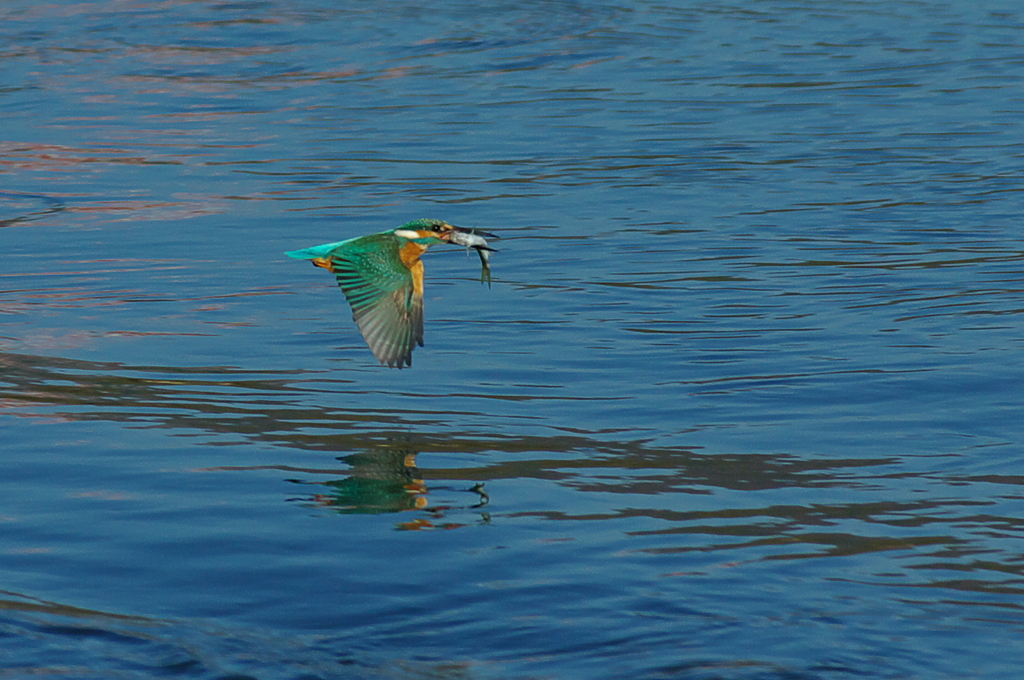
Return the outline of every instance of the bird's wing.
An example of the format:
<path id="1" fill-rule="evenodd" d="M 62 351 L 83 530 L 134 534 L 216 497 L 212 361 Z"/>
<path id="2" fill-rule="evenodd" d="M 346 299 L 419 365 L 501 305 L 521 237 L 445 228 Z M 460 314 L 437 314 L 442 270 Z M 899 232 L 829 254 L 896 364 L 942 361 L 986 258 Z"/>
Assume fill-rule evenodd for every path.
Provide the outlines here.
<path id="1" fill-rule="evenodd" d="M 399 252 L 399 239 L 391 233 L 372 235 L 352 240 L 329 254 L 331 268 L 352 309 L 353 317 L 371 351 L 380 362 L 391 367 L 411 366 L 411 356 L 416 344 L 423 346 L 423 297 L 415 290 L 413 274 L 402 262 Z"/>

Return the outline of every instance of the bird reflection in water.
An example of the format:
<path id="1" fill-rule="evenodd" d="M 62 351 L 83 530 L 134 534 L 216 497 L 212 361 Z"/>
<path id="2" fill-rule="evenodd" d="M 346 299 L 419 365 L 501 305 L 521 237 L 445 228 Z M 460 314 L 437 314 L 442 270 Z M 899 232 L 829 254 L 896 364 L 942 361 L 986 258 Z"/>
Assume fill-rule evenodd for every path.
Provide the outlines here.
<path id="1" fill-rule="evenodd" d="M 475 494 L 474 502 L 468 505 L 443 504 L 431 505 L 428 499 L 428 489 L 416 464 L 417 451 L 405 449 L 379 449 L 337 458 L 350 466 L 349 477 L 321 482 L 290 480 L 299 483 L 327 487 L 324 491 L 312 495 L 309 499 L 313 504 L 344 514 L 372 514 L 393 513 L 418 510 L 429 515 L 397 524 L 399 529 L 410 530 L 459 528 L 468 524 L 443 521 L 448 512 L 467 509 L 480 509 L 487 505 L 490 499 L 481 482 L 466 490 Z M 491 519 L 487 513 L 481 513 L 482 522 Z"/>
<path id="2" fill-rule="evenodd" d="M 331 508 L 339 512 L 364 514 L 385 513 L 427 508 L 426 486 L 416 465 L 416 452 L 404 450 L 382 450 L 339 457 L 341 461 L 351 466 L 351 476 L 336 480 L 316 483 L 330 489 L 330 491 L 313 495 L 313 500 L 317 505 Z"/>

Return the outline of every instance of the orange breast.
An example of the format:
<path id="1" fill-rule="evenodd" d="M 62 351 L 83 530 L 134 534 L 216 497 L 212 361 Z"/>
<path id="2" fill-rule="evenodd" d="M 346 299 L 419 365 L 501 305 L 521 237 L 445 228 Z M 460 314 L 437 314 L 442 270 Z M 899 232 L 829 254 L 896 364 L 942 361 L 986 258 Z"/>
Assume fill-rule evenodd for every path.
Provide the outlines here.
<path id="1" fill-rule="evenodd" d="M 426 251 L 428 247 L 409 241 L 403 247 L 400 251 L 400 257 L 402 262 L 411 272 L 413 280 L 414 295 L 419 298 L 423 298 L 424 286 L 424 268 L 420 258 L 422 254 Z"/>
<path id="2" fill-rule="evenodd" d="M 427 250 L 427 246 L 421 245 L 409 240 L 400 250 L 400 259 L 407 268 L 412 269 L 415 264 L 419 262 L 421 255 Z"/>

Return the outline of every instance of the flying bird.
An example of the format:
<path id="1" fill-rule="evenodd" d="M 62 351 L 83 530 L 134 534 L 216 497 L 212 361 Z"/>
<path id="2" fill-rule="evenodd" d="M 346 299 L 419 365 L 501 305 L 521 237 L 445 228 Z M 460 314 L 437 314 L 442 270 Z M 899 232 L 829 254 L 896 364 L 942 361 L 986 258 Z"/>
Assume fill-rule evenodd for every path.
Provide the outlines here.
<path id="1" fill-rule="evenodd" d="M 430 246 L 445 243 L 476 248 L 486 269 L 486 251 L 493 251 L 483 237 L 498 238 L 492 234 L 475 229 L 457 227 L 439 219 L 418 219 L 388 231 L 320 245 L 285 253 L 290 257 L 310 260 L 315 266 L 325 268 L 334 274 L 352 309 L 353 318 L 372 353 L 383 364 L 400 369 L 411 364 L 411 355 L 416 345 L 423 346 L 424 324 L 423 308 L 424 268 L 420 258 Z"/>

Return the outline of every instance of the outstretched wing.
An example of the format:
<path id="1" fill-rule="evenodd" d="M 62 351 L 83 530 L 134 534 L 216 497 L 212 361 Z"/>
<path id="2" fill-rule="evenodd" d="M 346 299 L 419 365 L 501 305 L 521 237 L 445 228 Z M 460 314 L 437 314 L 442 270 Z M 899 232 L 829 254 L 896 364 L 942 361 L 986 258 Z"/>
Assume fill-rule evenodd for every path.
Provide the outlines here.
<path id="1" fill-rule="evenodd" d="M 414 281 L 414 273 L 401 261 L 399 238 L 389 233 L 382 233 L 350 240 L 327 255 L 333 272 L 352 309 L 353 317 L 372 353 L 383 364 L 393 367 L 411 366 L 411 356 L 416 344 L 423 346 L 423 298 Z M 421 277 L 422 265 L 417 262 L 416 266 Z"/>

